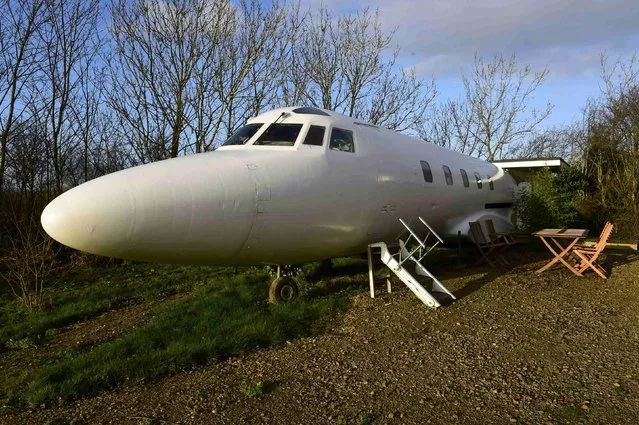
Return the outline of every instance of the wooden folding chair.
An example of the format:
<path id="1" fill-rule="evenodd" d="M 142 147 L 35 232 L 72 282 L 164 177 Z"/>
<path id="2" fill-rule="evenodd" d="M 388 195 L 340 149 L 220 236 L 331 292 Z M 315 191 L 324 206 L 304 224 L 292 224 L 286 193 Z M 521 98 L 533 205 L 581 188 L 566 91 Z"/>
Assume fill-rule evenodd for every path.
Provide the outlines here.
<path id="1" fill-rule="evenodd" d="M 512 234 L 507 232 L 501 233 L 496 232 L 492 218 L 484 220 L 488 236 L 490 241 L 497 242 L 503 242 L 510 246 L 521 243 L 514 238 Z"/>
<path id="2" fill-rule="evenodd" d="M 496 267 L 489 257 L 490 255 L 494 255 L 503 263 L 507 264 L 507 262 L 500 252 L 509 247 L 504 241 L 493 241 L 487 240 L 479 222 L 469 222 L 472 239 L 480 253 L 481 257 L 473 266 L 477 265 L 484 261 L 485 261 L 492 267 Z"/>
<path id="3" fill-rule="evenodd" d="M 598 259 L 601 253 L 605 248 L 614 227 L 614 224 L 607 222 L 600 235 L 599 241 L 597 243 L 594 247 L 586 247 L 582 246 L 573 248 L 571 255 L 580 262 L 577 266 L 579 273 L 582 273 L 589 268 L 596 272 L 602 279 L 607 279 L 605 271 L 597 262 Z"/>

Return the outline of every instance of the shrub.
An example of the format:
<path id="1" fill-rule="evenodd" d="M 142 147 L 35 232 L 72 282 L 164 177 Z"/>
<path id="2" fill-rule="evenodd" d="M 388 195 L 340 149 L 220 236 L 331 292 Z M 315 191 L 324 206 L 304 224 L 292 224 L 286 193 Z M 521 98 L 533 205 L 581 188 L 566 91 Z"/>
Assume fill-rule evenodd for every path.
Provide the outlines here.
<path id="1" fill-rule="evenodd" d="M 13 295 L 22 301 L 25 307 L 29 310 L 45 307 L 44 296 L 46 283 L 54 269 L 55 259 L 55 253 L 53 249 L 53 240 L 44 234 L 38 224 L 32 220 L 23 224 L 16 224 L 16 236 L 11 239 L 9 248 L 5 250 L 0 261 L 0 280 L 6 281 L 10 288 Z"/>
<path id="2" fill-rule="evenodd" d="M 584 218 L 580 212 L 587 185 L 586 179 L 576 168 L 568 167 L 560 170 L 556 175 L 546 168 L 535 173 L 529 183 L 521 185 L 515 193 L 515 212 L 518 226 L 525 231 L 532 231 L 542 228 L 565 228 L 585 225 Z"/>

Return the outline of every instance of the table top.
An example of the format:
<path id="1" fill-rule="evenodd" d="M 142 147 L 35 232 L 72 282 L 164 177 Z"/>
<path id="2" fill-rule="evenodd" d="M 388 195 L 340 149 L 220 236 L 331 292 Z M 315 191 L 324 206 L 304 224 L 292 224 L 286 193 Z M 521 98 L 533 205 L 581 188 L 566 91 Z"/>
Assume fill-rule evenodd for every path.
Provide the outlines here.
<path id="1" fill-rule="evenodd" d="M 588 229 L 543 229 L 533 233 L 534 236 L 541 237 L 569 238 L 584 238 L 588 235 L 589 231 Z"/>

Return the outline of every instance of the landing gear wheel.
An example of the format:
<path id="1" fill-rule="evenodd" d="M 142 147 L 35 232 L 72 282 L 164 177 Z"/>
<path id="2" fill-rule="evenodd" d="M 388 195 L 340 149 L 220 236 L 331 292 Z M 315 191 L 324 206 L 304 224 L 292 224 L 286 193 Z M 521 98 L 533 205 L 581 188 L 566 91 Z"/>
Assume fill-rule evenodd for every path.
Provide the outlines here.
<path id="1" fill-rule="evenodd" d="M 282 302 L 288 302 L 292 300 L 298 296 L 299 290 L 297 286 L 293 280 L 285 276 L 283 276 L 276 279 L 271 283 L 269 291 L 269 302 L 275 304 Z"/>

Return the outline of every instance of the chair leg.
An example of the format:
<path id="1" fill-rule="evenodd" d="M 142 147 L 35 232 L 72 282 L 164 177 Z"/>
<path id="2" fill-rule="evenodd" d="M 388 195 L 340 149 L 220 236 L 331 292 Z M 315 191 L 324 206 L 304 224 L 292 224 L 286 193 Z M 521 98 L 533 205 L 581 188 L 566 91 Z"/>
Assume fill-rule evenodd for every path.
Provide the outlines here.
<path id="1" fill-rule="evenodd" d="M 580 269 L 579 268 L 579 273 L 582 273 L 589 268 L 596 272 L 598 275 L 604 279 L 607 279 L 605 272 L 599 265 L 594 262 L 593 258 L 589 259 L 588 260 L 587 256 L 577 251 L 575 253 L 580 257 L 582 261 Z"/>
<path id="2" fill-rule="evenodd" d="M 607 279 L 607 276 L 605 272 L 605 269 L 597 264 L 595 264 L 596 268 L 595 267 L 595 272 L 601 277 L 604 279 Z"/>
<path id="3" fill-rule="evenodd" d="M 507 245 L 503 247 L 498 251 L 498 254 L 502 261 L 506 266 L 510 266 L 510 263 L 505 256 L 504 253 L 508 251 L 509 247 L 509 245 Z"/>
<path id="4" fill-rule="evenodd" d="M 480 248 L 478 247 L 481 256 L 479 260 L 473 264 L 473 268 L 474 267 L 480 264 L 485 261 L 486 262 L 492 267 L 495 268 L 495 264 L 488 258 L 488 255 L 495 249 L 491 247 L 488 251 L 484 251 Z"/>
<path id="5" fill-rule="evenodd" d="M 574 251 L 569 253 L 569 258 L 573 261 L 575 262 L 575 266 L 578 270 L 579 269 L 583 266 L 583 260 L 577 255 L 576 255 L 574 252 Z"/>

